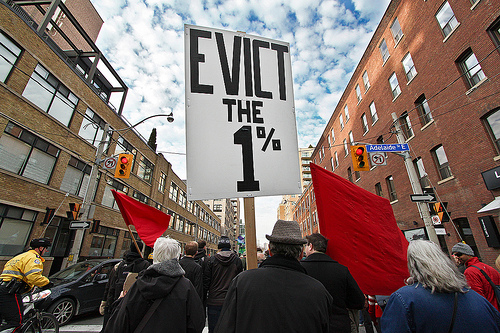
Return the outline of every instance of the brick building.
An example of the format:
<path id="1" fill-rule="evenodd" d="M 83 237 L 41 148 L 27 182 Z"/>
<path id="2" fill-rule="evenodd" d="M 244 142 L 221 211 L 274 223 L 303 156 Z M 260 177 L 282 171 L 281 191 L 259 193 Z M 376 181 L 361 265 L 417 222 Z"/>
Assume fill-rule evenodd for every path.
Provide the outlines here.
<path id="1" fill-rule="evenodd" d="M 494 178 L 485 180 L 481 174 L 500 174 L 500 94 L 499 64 L 500 0 L 458 0 L 434 1 L 392 0 L 322 133 L 312 157 L 313 162 L 390 201 L 399 227 L 409 239 L 425 237 L 424 224 L 415 203 L 409 199 L 413 191 L 402 157 L 392 153 L 386 153 L 387 165 L 372 166 L 367 172 L 353 172 L 350 148 L 352 144 L 397 144 L 392 114 L 394 113 L 404 135 L 404 141 L 409 144 L 411 157 L 423 190 L 433 190 L 440 202 L 445 203 L 451 220 L 435 226 L 440 245 L 449 254 L 452 246 L 462 239 L 474 248 L 482 260 L 491 265 L 500 252 L 498 225 L 498 185 Z M 296 219 L 308 224 L 306 217 L 314 221 L 315 205 L 310 188 L 302 196 L 295 209 Z M 302 230 L 308 231 L 309 227 L 305 225 Z"/>
<path id="2" fill-rule="evenodd" d="M 86 8 L 85 13 L 97 14 L 88 0 L 66 1 L 68 7 L 62 1 L 54 0 L 50 6 L 37 6 L 38 15 L 31 14 L 34 6 L 23 7 L 26 2 L 0 0 L 0 188 L 0 264 L 24 249 L 32 238 L 46 236 L 53 240 L 46 266 L 46 270 L 56 271 L 69 262 L 68 255 L 75 237 L 75 231 L 69 228 L 71 219 L 67 218 L 70 203 L 82 203 L 88 187 L 92 167 L 96 159 L 97 148 L 102 145 L 105 157 L 127 152 L 134 155 L 130 179 L 115 179 L 113 170 L 106 170 L 99 165 L 95 191 L 91 195 L 90 219 L 100 220 L 100 227 L 93 233 L 85 230 L 79 254 L 80 259 L 99 257 L 121 257 L 130 245 L 131 239 L 110 190 L 115 189 L 171 215 L 171 223 L 166 233 L 184 244 L 193 239 L 205 239 L 210 252 L 215 252 L 220 234 L 220 219 L 201 201 L 187 201 L 186 185 L 172 170 L 172 166 L 164 157 L 148 146 L 147 141 L 121 116 L 128 89 L 94 43 L 102 21 L 97 15 L 92 16 L 97 28 L 82 27 L 70 10 L 76 1 Z M 44 223 L 47 208 L 57 210 L 50 224 Z M 110 101 L 113 94 L 118 94 L 119 107 L 113 106 Z M 97 68 L 97 63 L 107 67 L 108 78 Z M 101 144 L 105 126 L 110 128 L 106 140 Z M 49 19 L 61 16 L 65 16 L 62 23 Z M 54 12 L 49 10 L 53 5 L 57 5 Z M 85 33 L 89 28 L 93 36 Z"/>

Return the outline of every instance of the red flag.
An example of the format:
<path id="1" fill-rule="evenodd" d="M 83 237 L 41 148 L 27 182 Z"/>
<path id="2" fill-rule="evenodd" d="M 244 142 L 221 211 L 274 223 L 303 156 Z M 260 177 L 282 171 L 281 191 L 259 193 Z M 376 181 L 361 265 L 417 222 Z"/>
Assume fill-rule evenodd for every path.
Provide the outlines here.
<path id="1" fill-rule="evenodd" d="M 408 242 L 398 227 L 390 204 L 388 200 L 365 190 L 345 179 L 312 163 L 310 164 L 321 234 L 329 239 L 327 254 L 340 263 L 347 266 L 363 292 L 370 295 L 389 295 L 404 285 L 404 281 L 409 275 L 406 256 Z"/>
<path id="2" fill-rule="evenodd" d="M 127 225 L 134 225 L 137 232 L 146 245 L 153 247 L 156 240 L 159 237 L 168 229 L 169 223 L 171 216 L 166 214 L 155 208 L 140 202 L 122 193 L 120 193 L 114 190 L 111 190 L 114 197 L 118 205 L 124 220 Z"/>

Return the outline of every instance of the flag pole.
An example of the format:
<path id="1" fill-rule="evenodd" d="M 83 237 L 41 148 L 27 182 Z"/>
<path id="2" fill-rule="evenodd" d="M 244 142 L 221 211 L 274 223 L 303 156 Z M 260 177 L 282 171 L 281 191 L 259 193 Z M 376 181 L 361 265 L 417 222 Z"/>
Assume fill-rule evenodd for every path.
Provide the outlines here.
<path id="1" fill-rule="evenodd" d="M 138 245 L 136 241 L 134 236 L 130 227 L 131 226 L 127 224 L 127 227 L 130 233 L 133 243 L 134 243 L 138 253 L 140 254 L 141 258 L 143 258 L 143 256 L 141 250 L 140 250 Z"/>

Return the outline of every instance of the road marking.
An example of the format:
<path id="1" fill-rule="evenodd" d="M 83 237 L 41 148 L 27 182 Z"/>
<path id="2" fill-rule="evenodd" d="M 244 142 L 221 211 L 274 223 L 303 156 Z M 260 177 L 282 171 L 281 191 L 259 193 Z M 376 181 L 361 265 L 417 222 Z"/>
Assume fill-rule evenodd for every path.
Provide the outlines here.
<path id="1" fill-rule="evenodd" d="M 71 324 L 60 327 L 59 331 L 60 333 L 69 332 L 100 332 L 102 329 L 102 325 L 72 325 Z"/>

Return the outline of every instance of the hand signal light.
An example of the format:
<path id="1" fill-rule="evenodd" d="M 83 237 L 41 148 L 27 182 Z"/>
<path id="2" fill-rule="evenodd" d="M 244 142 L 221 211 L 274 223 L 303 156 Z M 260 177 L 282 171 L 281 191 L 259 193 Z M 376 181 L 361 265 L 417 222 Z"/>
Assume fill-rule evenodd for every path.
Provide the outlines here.
<path id="1" fill-rule="evenodd" d="M 115 178 L 129 178 L 132 166 L 133 156 L 132 154 L 119 154 L 117 165 L 115 169 Z"/>
<path id="2" fill-rule="evenodd" d="M 370 169 L 366 148 L 364 145 L 358 145 L 354 146 L 351 146 L 351 154 L 353 165 L 353 170 L 356 171 L 369 171 Z"/>

